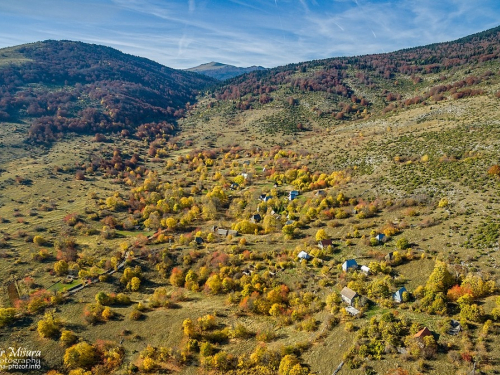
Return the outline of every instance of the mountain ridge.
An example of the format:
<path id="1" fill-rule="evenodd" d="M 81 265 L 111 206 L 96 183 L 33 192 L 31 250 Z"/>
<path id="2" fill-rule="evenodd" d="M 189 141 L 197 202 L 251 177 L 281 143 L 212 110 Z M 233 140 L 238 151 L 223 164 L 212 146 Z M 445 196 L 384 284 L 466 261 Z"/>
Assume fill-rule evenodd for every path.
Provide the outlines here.
<path id="1" fill-rule="evenodd" d="M 242 111 L 265 108 L 291 108 L 296 112 L 305 112 L 304 116 L 293 115 L 294 119 L 288 126 L 289 132 L 303 129 L 304 124 L 300 117 L 319 118 L 324 123 L 363 119 L 374 113 L 381 114 L 418 104 L 425 104 L 430 101 L 436 102 L 446 99 L 458 99 L 469 96 L 479 95 L 487 91 L 484 87 L 477 89 L 478 85 L 496 77 L 497 64 L 500 53 L 500 26 L 488 30 L 458 39 L 454 41 L 410 48 L 388 53 L 346 57 L 336 57 L 291 64 L 273 68 L 265 71 L 255 71 L 228 80 L 215 91 L 215 99 L 235 103 L 236 108 Z M 282 116 L 289 117 L 290 110 Z M 283 121 L 273 122 L 277 124 L 283 125 Z"/>
<path id="2" fill-rule="evenodd" d="M 208 63 L 202 64 L 195 67 L 184 69 L 187 71 L 195 72 L 223 81 L 246 73 L 257 70 L 266 70 L 268 69 L 261 66 L 240 67 L 213 61 Z"/>

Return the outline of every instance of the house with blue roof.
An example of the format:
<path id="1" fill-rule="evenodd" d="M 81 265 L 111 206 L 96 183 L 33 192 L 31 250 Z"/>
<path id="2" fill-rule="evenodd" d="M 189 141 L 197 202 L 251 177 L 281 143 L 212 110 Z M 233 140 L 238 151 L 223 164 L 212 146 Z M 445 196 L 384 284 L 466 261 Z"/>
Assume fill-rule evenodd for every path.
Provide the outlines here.
<path id="1" fill-rule="evenodd" d="M 399 290 L 394 293 L 393 294 L 393 298 L 395 302 L 399 303 L 403 302 L 403 293 L 407 291 L 405 287 L 401 287 Z"/>
<path id="2" fill-rule="evenodd" d="M 266 202 L 272 199 L 272 196 L 266 195 L 267 194 L 262 194 L 259 196 L 259 200 L 264 201 L 262 202 Z"/>
<path id="3" fill-rule="evenodd" d="M 357 260 L 351 259 L 350 260 L 346 260 L 342 265 L 342 269 L 343 271 L 347 271 L 352 268 L 355 269 L 359 268 L 358 267 L 358 265 L 356 261 Z"/>

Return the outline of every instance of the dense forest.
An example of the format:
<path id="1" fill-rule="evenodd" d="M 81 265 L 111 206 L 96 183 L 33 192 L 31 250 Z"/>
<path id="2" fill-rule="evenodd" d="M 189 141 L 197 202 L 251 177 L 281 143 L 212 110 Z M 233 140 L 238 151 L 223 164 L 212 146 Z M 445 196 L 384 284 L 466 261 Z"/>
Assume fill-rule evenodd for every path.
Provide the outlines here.
<path id="1" fill-rule="evenodd" d="M 125 54 L 108 47 L 69 41 L 46 41 L 0 50 L 0 121 L 30 119 L 32 123 L 28 137 L 35 141 L 53 141 L 66 131 L 89 134 L 98 133 L 121 132 L 125 135 L 134 134 L 141 136 L 157 133 L 168 132 L 173 129 L 175 118 L 182 116 L 188 103 L 193 101 L 198 91 L 214 83 L 212 79 L 198 74 L 171 69 L 149 60 Z M 13 54 L 24 57 L 21 63 L 9 63 L 9 59 Z"/>

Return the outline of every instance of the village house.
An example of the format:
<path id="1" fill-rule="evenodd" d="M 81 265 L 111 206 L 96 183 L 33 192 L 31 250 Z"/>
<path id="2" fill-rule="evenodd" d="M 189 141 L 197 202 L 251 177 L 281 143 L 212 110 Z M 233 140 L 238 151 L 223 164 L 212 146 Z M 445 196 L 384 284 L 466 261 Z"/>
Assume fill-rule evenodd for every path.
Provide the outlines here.
<path id="1" fill-rule="evenodd" d="M 423 340 L 425 336 L 432 336 L 432 334 L 430 330 L 426 327 L 424 327 L 424 328 L 414 335 L 414 338 L 419 340 Z"/>
<path id="2" fill-rule="evenodd" d="M 389 252 L 385 257 L 385 259 L 387 262 L 391 262 L 393 259 L 394 254 L 393 252 Z"/>
<path id="3" fill-rule="evenodd" d="M 379 243 L 384 242 L 385 240 L 385 236 L 386 238 L 385 234 L 380 233 L 375 236 L 375 237 Z"/>
<path id="4" fill-rule="evenodd" d="M 311 257 L 307 252 L 303 251 L 302 251 L 298 254 L 298 258 L 300 259 L 304 259 L 307 260 L 311 259 Z"/>
<path id="5" fill-rule="evenodd" d="M 266 202 L 272 199 L 272 196 L 269 196 L 265 194 L 261 194 L 259 197 L 259 201 L 260 200 L 264 202 Z"/>
<path id="6" fill-rule="evenodd" d="M 399 303 L 403 302 L 403 293 L 407 291 L 405 287 L 401 287 L 399 290 L 394 293 L 393 294 L 393 298 L 395 302 Z"/>
<path id="7" fill-rule="evenodd" d="M 462 330 L 460 322 L 455 320 L 451 320 L 450 323 L 450 327 L 448 331 L 446 332 L 450 335 L 457 335 Z"/>
<path id="8" fill-rule="evenodd" d="M 318 243 L 318 247 L 321 249 L 325 249 L 329 246 L 333 246 L 333 243 L 331 239 L 323 239 L 325 240 L 320 240 Z"/>
<path id="9" fill-rule="evenodd" d="M 250 222 L 255 223 L 259 223 L 262 219 L 261 215 L 259 214 L 255 214 L 251 216 L 250 221 Z"/>
<path id="10" fill-rule="evenodd" d="M 227 236 L 228 234 L 228 230 L 226 229 L 218 229 L 217 232 L 218 235 Z"/>
<path id="11" fill-rule="evenodd" d="M 359 297 L 359 296 L 356 292 L 351 289 L 347 287 L 344 287 L 341 292 L 341 297 L 343 301 L 349 305 L 352 305 L 357 297 L 358 299 Z"/>
<path id="12" fill-rule="evenodd" d="M 369 267 L 364 265 L 361 265 L 360 270 L 367 275 L 369 275 L 371 272 Z"/>
<path id="13" fill-rule="evenodd" d="M 351 259 L 350 260 L 346 260 L 342 265 L 342 269 L 343 271 L 347 271 L 352 268 L 355 269 L 359 268 L 358 267 L 358 265 L 356 261 L 357 260 Z"/>
<path id="14" fill-rule="evenodd" d="M 288 196 L 288 200 L 293 200 L 299 195 L 299 191 L 295 190 L 291 190 L 293 191 L 290 191 Z"/>

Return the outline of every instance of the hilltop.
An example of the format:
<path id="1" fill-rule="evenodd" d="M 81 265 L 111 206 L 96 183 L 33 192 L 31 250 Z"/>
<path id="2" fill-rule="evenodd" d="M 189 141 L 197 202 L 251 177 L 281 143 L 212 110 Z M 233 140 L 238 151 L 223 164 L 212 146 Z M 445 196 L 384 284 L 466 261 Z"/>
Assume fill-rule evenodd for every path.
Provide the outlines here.
<path id="1" fill-rule="evenodd" d="M 186 69 L 186 71 L 190 71 L 199 73 L 216 79 L 222 81 L 256 70 L 265 70 L 267 69 L 261 66 L 239 67 L 234 66 L 217 62 L 209 62 L 211 63 L 202 64 L 196 67 Z"/>

